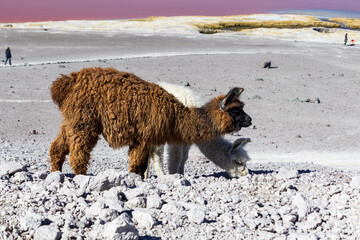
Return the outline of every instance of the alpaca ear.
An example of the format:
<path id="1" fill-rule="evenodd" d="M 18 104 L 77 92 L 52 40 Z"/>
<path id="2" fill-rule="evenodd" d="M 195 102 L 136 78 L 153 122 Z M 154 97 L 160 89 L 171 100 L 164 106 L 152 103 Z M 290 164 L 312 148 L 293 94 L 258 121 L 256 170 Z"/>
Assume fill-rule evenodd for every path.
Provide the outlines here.
<path id="1" fill-rule="evenodd" d="M 245 146 L 248 142 L 251 142 L 251 139 L 249 138 L 240 138 L 238 139 L 233 143 L 231 148 L 230 151 L 234 151 L 237 147 L 241 146 L 241 147 Z"/>
<path id="2" fill-rule="evenodd" d="M 240 95 L 244 90 L 245 89 L 236 87 L 231 89 L 221 102 L 221 106 L 220 106 L 222 110 L 225 110 L 225 107 L 232 102 L 238 99 Z"/>

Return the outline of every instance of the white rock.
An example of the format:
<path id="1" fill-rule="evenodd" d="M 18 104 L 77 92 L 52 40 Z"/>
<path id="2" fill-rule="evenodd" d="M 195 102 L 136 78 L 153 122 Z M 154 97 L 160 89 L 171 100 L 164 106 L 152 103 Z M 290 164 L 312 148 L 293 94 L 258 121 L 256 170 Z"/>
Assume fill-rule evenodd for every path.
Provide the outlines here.
<path id="1" fill-rule="evenodd" d="M 175 228 L 175 229 L 178 228 L 182 227 L 186 218 L 186 216 L 181 214 L 173 214 L 168 218 L 170 219 L 164 220 L 163 218 L 163 222 L 168 221 L 168 224 Z"/>
<path id="2" fill-rule="evenodd" d="M 317 227 L 321 225 L 322 221 L 322 218 L 320 214 L 315 212 L 310 214 L 307 217 L 307 221 L 305 222 L 306 226 L 306 229 L 309 230 L 313 230 L 317 228 Z"/>
<path id="3" fill-rule="evenodd" d="M 64 179 L 64 175 L 59 171 L 56 171 L 51 173 L 46 177 L 45 181 L 47 185 L 49 185 L 53 183 L 60 184 L 58 183 L 63 183 Z"/>
<path id="4" fill-rule="evenodd" d="M 33 179 L 32 175 L 28 172 L 18 172 L 16 173 L 15 173 L 11 180 L 14 183 L 20 184 L 24 182 L 31 181 L 33 181 Z"/>
<path id="5" fill-rule="evenodd" d="M 114 240 L 112 239 L 131 240 L 136 240 L 140 237 L 138 235 L 138 231 L 135 227 L 134 224 L 128 214 L 124 213 L 112 221 L 108 223 L 105 224 L 102 228 L 102 235 L 105 239 Z"/>
<path id="6" fill-rule="evenodd" d="M 127 200 L 130 200 L 136 197 L 140 197 L 144 196 L 144 190 L 141 188 L 133 188 L 135 189 L 131 189 L 127 191 L 124 191 L 124 195 L 126 196 Z"/>
<path id="7" fill-rule="evenodd" d="M 92 191 L 103 191 L 108 190 L 113 187 L 119 186 L 121 184 L 122 180 L 124 177 L 122 173 L 117 171 L 113 169 L 109 169 L 99 173 L 94 177 L 91 178 L 87 191 L 91 192 Z"/>
<path id="8" fill-rule="evenodd" d="M 46 179 L 47 175 L 49 174 L 48 171 L 38 171 L 40 172 L 35 172 L 34 175 L 35 178 L 38 178 L 43 180 Z"/>
<path id="9" fill-rule="evenodd" d="M 126 197 L 124 193 L 123 193 L 120 191 L 124 189 L 123 187 L 114 187 L 108 190 L 103 192 L 103 195 L 105 199 L 109 199 L 116 200 L 124 201 Z"/>
<path id="10" fill-rule="evenodd" d="M 24 217 L 20 218 L 20 220 L 19 221 L 21 230 L 25 230 L 24 231 L 31 229 L 36 229 L 41 226 L 42 220 L 42 216 L 33 212 L 28 212 Z"/>
<path id="11" fill-rule="evenodd" d="M 77 187 L 76 194 L 77 197 L 83 196 L 88 190 L 87 191 L 90 182 L 93 177 L 92 176 L 82 175 L 76 175 L 73 179 L 73 181 Z"/>
<path id="12" fill-rule="evenodd" d="M 287 240 L 317 240 L 318 238 L 313 234 L 297 233 L 292 233 L 288 235 Z"/>
<path id="13" fill-rule="evenodd" d="M 279 170 L 279 171 L 276 176 L 276 178 L 281 179 L 288 179 L 297 178 L 298 176 L 298 170 L 294 169 L 289 169 L 285 167 L 281 167 Z"/>
<path id="14" fill-rule="evenodd" d="M 98 217 L 102 220 L 106 222 L 110 222 L 117 218 L 120 215 L 118 211 L 114 210 L 114 209 L 107 208 L 102 210 Z"/>
<path id="15" fill-rule="evenodd" d="M 87 187 L 90 181 L 90 179 L 93 177 L 86 175 L 77 175 L 73 178 L 73 182 L 75 183 L 77 187 L 82 188 Z"/>
<path id="16" fill-rule="evenodd" d="M 183 212 L 181 211 L 185 211 L 184 207 L 180 204 L 176 202 L 168 202 L 168 203 L 163 205 L 161 211 L 162 209 L 162 212 L 169 214 Z"/>
<path id="17" fill-rule="evenodd" d="M 192 208 L 187 212 L 187 216 L 190 221 L 195 223 L 200 224 L 205 221 L 206 212 L 205 210 L 198 208 Z"/>
<path id="18" fill-rule="evenodd" d="M 170 187 L 171 187 L 190 186 L 191 184 L 188 180 L 183 177 L 183 175 L 179 174 L 170 174 L 162 176 L 159 180 L 160 183 L 163 183 L 169 186 Z"/>
<path id="19" fill-rule="evenodd" d="M 104 191 L 110 189 L 110 183 L 108 177 L 108 176 L 100 174 L 98 175 L 90 178 L 90 181 L 86 190 L 86 192 L 100 191 Z"/>
<path id="20" fill-rule="evenodd" d="M 136 197 L 134 198 L 133 198 L 126 202 L 125 205 L 126 206 L 131 209 L 136 208 L 145 208 L 146 206 L 146 199 L 143 197 Z"/>
<path id="21" fill-rule="evenodd" d="M 156 223 L 157 222 L 155 218 L 148 212 L 137 209 L 132 212 L 133 220 L 138 227 L 142 228 L 151 229 Z"/>
<path id="22" fill-rule="evenodd" d="M 181 179 L 175 180 L 174 183 L 174 187 L 189 186 L 191 186 L 191 184 L 187 179 L 183 178 Z"/>
<path id="23" fill-rule="evenodd" d="M 88 208 L 85 209 L 86 216 L 87 215 L 92 216 L 96 216 L 100 215 L 102 211 L 105 207 L 105 204 L 103 202 L 99 201 L 97 201 Z"/>
<path id="24" fill-rule="evenodd" d="M 161 209 L 163 202 L 161 198 L 157 195 L 150 195 L 152 196 L 148 196 L 147 199 L 146 203 L 146 207 L 149 208 Z"/>
<path id="25" fill-rule="evenodd" d="M 1 162 L 0 165 L 0 176 L 5 175 L 7 175 L 11 176 L 17 172 L 23 171 L 24 170 L 24 166 L 21 164 L 17 162 Z"/>
<path id="26" fill-rule="evenodd" d="M 298 193 L 293 197 L 292 204 L 292 205 L 296 207 L 297 209 L 297 213 L 300 221 L 304 220 L 309 213 L 311 213 L 312 207 L 308 200 L 303 196 L 299 193 Z"/>
<path id="27" fill-rule="evenodd" d="M 36 230 L 34 236 L 34 240 L 56 240 L 60 239 L 61 235 L 61 233 L 56 227 L 52 226 L 42 226 L 37 229 Z"/>
<path id="28" fill-rule="evenodd" d="M 352 179 L 350 183 L 350 187 L 357 189 L 360 189 L 360 175 L 352 177 Z"/>
<path id="29" fill-rule="evenodd" d="M 291 224 L 296 223 L 297 219 L 297 216 L 293 215 L 294 214 L 291 214 L 287 215 L 283 215 L 282 218 L 284 225 L 285 223 L 289 223 Z"/>

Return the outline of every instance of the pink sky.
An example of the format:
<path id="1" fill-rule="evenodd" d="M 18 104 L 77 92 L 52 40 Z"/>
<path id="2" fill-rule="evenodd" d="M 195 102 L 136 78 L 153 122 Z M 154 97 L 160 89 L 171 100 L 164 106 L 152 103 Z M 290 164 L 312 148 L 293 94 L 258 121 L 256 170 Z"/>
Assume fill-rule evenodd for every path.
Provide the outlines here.
<path id="1" fill-rule="evenodd" d="M 38 21 L 78 20 L 107 19 L 140 18 L 151 16 L 165 16 L 204 15 L 215 16 L 245 14 L 258 13 L 265 13 L 272 10 L 297 9 L 317 9 L 344 10 L 360 12 L 360 0 L 300 0 L 296 1 L 288 0 L 187 0 L 0 0 L 0 22 L 5 23 L 17 22 Z"/>

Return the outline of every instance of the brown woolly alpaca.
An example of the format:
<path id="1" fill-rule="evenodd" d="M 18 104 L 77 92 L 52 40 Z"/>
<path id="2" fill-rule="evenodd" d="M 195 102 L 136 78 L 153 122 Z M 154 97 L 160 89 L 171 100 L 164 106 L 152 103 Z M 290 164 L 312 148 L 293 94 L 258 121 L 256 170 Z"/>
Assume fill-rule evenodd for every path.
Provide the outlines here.
<path id="1" fill-rule="evenodd" d="M 148 158 L 154 152 L 154 147 L 168 143 L 192 143 L 212 139 L 221 135 L 239 130 L 243 127 L 251 126 L 251 119 L 243 110 L 244 105 L 238 98 L 243 90 L 242 88 L 233 88 L 228 94 L 217 97 L 200 108 L 187 108 L 172 95 L 156 84 L 144 81 L 132 73 L 120 72 L 112 68 L 86 68 L 80 71 L 72 73 L 68 76 L 64 75 L 53 82 L 51 89 L 52 100 L 58 105 L 63 117 L 63 121 L 58 135 L 50 147 L 51 171 L 61 171 L 66 155 L 70 153 L 70 164 L 75 174 L 86 174 L 90 153 L 102 134 L 111 147 L 118 148 L 129 145 L 129 170 L 144 177 L 144 173 L 147 168 Z"/>

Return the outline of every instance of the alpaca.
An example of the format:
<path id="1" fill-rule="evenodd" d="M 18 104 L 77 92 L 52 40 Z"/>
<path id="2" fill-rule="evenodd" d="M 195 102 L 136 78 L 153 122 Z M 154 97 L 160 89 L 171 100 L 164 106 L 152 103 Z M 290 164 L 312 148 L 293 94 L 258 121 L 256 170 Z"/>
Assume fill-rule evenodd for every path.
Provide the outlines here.
<path id="1" fill-rule="evenodd" d="M 70 164 L 75 174 L 86 174 L 91 152 L 98 140 L 100 133 L 113 149 L 129 145 L 129 171 L 136 173 L 143 177 L 148 164 L 148 157 L 154 154 L 155 147 L 166 143 L 173 144 L 189 144 L 200 141 L 209 140 L 227 133 L 238 131 L 243 127 L 251 126 L 251 118 L 243 110 L 244 104 L 238 99 L 244 89 L 235 87 L 230 90 L 227 95 L 222 95 L 210 101 L 200 108 L 187 108 L 174 97 L 157 84 L 148 82 L 131 73 L 120 72 L 112 68 L 85 68 L 78 72 L 73 72 L 69 76 L 63 75 L 53 82 L 51 88 L 52 99 L 62 113 L 63 119 L 58 136 L 51 144 L 50 153 L 51 171 L 61 171 L 67 154 L 70 154 L 69 159 Z"/>
<path id="2" fill-rule="evenodd" d="M 249 159 L 247 152 L 242 148 L 251 140 L 247 138 L 237 139 L 233 144 L 221 137 L 209 141 L 205 141 L 197 143 L 196 144 L 204 155 L 218 166 L 227 171 L 231 177 L 240 177 L 246 175 L 248 172 L 246 164 Z M 168 146 L 168 168 L 170 174 L 175 173 L 184 174 L 184 165 L 188 157 L 188 155 L 191 145 L 187 144 L 173 144 Z M 172 94 L 187 107 L 197 107 L 201 106 L 201 100 L 193 91 L 188 88 L 178 85 L 163 82 L 157 83 L 168 92 Z M 154 169 L 158 177 L 164 175 L 163 164 L 164 146 L 158 146 L 152 156 Z M 149 164 L 144 176 L 147 178 L 149 174 Z"/>

